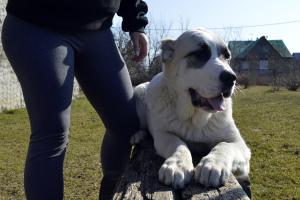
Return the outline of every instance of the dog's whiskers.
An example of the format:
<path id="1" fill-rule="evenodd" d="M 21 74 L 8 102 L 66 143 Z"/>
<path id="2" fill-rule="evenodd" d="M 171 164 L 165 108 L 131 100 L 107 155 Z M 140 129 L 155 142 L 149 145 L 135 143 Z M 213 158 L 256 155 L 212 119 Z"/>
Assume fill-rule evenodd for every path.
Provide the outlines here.
<path id="1" fill-rule="evenodd" d="M 243 93 L 245 95 L 242 89 L 238 83 L 236 83 L 236 87 L 234 89 L 234 94 L 235 92 L 236 91 Z"/>
<path id="2" fill-rule="evenodd" d="M 237 96 L 236 90 L 238 92 L 241 92 L 244 96 L 245 94 L 242 89 L 238 83 L 236 83 L 236 85 L 234 89 L 233 94 L 234 98 L 238 97 Z"/>

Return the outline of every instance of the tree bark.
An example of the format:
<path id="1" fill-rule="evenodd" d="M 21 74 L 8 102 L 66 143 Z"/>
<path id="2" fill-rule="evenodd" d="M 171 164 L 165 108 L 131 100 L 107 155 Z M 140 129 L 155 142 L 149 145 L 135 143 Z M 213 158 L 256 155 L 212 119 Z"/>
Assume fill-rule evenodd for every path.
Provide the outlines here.
<path id="1" fill-rule="evenodd" d="M 234 176 L 231 174 L 228 182 L 223 186 L 215 188 L 213 187 L 206 187 L 198 183 L 192 182 L 186 186 L 183 190 L 175 190 L 170 186 L 168 186 L 160 182 L 158 176 L 158 172 L 164 161 L 164 159 L 157 155 L 155 151 L 152 138 L 148 138 L 141 143 L 135 146 L 132 155 L 132 157 L 124 173 L 119 180 L 116 186 L 113 200 L 141 200 L 145 199 L 150 200 L 210 200 L 248 200 L 248 197 Z M 198 156 L 193 155 L 193 159 L 195 162 L 199 162 L 203 155 L 196 158 Z"/>

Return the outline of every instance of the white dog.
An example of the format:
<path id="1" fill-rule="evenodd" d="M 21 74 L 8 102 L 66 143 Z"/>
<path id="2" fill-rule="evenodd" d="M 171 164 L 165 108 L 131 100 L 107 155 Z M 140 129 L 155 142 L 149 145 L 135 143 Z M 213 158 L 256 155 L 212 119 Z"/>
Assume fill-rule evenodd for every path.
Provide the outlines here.
<path id="1" fill-rule="evenodd" d="M 241 136 L 232 117 L 232 101 L 230 97 L 234 90 L 236 77 L 229 65 L 231 54 L 223 41 L 215 33 L 199 28 L 184 32 L 177 40 L 166 39 L 162 41 L 162 58 L 164 65 L 164 70 L 149 83 L 140 84 L 134 91 L 135 98 L 142 128 L 131 139 L 131 143 L 137 143 L 144 137 L 146 132 L 142 130 L 148 128 L 154 139 L 155 148 L 158 154 L 166 159 L 159 171 L 159 178 L 162 182 L 175 188 L 182 188 L 191 181 L 193 174 L 196 181 L 207 186 L 218 186 L 226 183 L 231 172 L 236 176 L 240 177 L 247 176 L 249 172 L 250 151 Z M 207 156 L 203 157 L 199 164 L 193 167 L 191 152 L 209 152 Z"/>

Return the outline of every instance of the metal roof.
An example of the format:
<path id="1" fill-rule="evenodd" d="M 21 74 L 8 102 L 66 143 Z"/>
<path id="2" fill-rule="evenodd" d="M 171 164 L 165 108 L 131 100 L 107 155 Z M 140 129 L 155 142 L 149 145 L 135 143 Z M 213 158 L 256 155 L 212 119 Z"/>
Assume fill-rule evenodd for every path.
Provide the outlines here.
<path id="1" fill-rule="evenodd" d="M 228 46 L 231 51 L 233 59 L 234 58 L 244 58 L 258 42 L 262 39 L 266 39 L 283 58 L 292 58 L 292 56 L 291 54 L 282 40 L 267 40 L 263 35 L 262 37 L 258 39 L 255 41 L 229 41 Z"/>

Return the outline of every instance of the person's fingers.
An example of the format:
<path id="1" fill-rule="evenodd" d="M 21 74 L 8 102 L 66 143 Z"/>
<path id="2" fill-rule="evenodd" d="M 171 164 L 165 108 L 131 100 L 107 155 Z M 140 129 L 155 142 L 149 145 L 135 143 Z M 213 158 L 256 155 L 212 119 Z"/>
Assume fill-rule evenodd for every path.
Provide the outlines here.
<path id="1" fill-rule="evenodd" d="M 131 38 L 133 45 L 134 52 L 136 56 L 139 56 L 140 47 L 138 46 L 140 45 L 139 42 L 139 36 L 138 36 L 135 34 L 131 36 Z"/>
<path id="2" fill-rule="evenodd" d="M 148 53 L 148 41 L 146 36 L 144 35 L 140 37 L 140 57 L 143 59 L 147 57 Z"/>
<path id="3" fill-rule="evenodd" d="M 130 34 L 131 39 L 133 43 L 134 53 L 135 54 L 133 58 L 132 57 L 132 61 L 139 62 L 143 60 L 143 59 L 147 57 L 148 51 L 148 41 L 146 35 L 143 33 L 134 32 Z"/>

